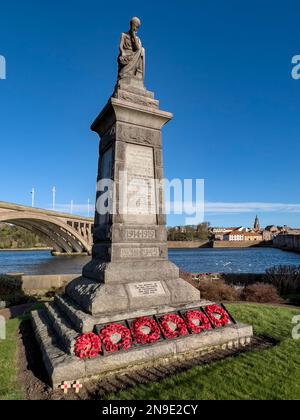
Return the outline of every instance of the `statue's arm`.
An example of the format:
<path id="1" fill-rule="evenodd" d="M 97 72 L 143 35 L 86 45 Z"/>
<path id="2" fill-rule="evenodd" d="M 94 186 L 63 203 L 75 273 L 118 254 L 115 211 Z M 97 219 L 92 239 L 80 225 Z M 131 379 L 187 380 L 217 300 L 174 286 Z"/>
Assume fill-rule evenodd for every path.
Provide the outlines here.
<path id="1" fill-rule="evenodd" d="M 121 34 L 121 36 L 119 48 L 119 52 L 120 56 L 123 56 L 124 54 L 124 47 L 123 49 L 124 43 L 124 34 Z"/>
<path id="2" fill-rule="evenodd" d="M 119 49 L 119 59 L 118 57 L 119 64 L 123 65 L 124 67 L 127 63 L 128 65 L 128 59 L 126 57 L 124 46 L 124 34 L 122 34 L 121 37 Z"/>
<path id="3" fill-rule="evenodd" d="M 134 49 L 134 51 L 139 51 L 141 48 L 141 43 L 139 39 L 136 35 L 134 31 L 132 34 L 131 32 L 131 37 Z"/>

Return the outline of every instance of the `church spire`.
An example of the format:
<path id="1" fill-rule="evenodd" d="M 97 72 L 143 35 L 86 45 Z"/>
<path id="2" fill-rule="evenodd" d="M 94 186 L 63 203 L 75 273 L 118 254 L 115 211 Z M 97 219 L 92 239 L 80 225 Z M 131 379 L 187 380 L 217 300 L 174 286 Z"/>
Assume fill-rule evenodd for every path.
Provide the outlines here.
<path id="1" fill-rule="evenodd" d="M 254 226 L 254 230 L 259 231 L 260 229 L 260 222 L 258 216 L 258 214 L 255 219 Z"/>

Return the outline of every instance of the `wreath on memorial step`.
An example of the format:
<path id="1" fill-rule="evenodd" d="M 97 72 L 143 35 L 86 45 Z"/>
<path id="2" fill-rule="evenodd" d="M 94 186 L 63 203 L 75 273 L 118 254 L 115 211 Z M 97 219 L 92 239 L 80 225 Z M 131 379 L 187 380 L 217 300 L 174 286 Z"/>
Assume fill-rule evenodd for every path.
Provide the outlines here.
<path id="1" fill-rule="evenodd" d="M 184 316 L 186 320 L 186 322 L 189 328 L 194 334 L 198 334 L 204 331 L 207 331 L 211 329 L 211 325 L 209 320 L 206 315 L 199 311 L 188 311 Z"/>
<path id="2" fill-rule="evenodd" d="M 211 321 L 216 328 L 219 328 L 228 325 L 230 322 L 230 318 L 227 312 L 222 307 L 215 305 L 210 305 L 205 308 L 205 311 Z"/>
<path id="3" fill-rule="evenodd" d="M 156 342 L 160 339 L 161 335 L 159 327 L 155 320 L 151 318 L 147 317 L 142 317 L 133 321 L 131 327 L 132 334 L 137 343 L 142 345 L 149 344 Z"/>
<path id="4" fill-rule="evenodd" d="M 90 359 L 95 358 L 98 356 L 101 351 L 101 343 L 99 338 L 96 334 L 92 333 L 88 333 L 90 334 L 84 334 L 77 338 L 74 351 L 75 355 L 81 359 Z"/>
<path id="5" fill-rule="evenodd" d="M 188 330 L 186 325 L 184 321 L 179 315 L 173 314 L 167 314 L 169 315 L 162 316 L 159 321 L 164 334 L 165 338 L 170 339 L 174 339 L 183 336 L 188 335 Z"/>
<path id="6" fill-rule="evenodd" d="M 120 350 L 129 350 L 132 346 L 132 338 L 130 330 L 124 326 L 119 324 L 111 324 L 101 330 L 100 335 L 100 339 L 106 351 L 110 353 L 114 353 Z M 114 342 L 113 336 L 120 336 L 119 341 Z"/>

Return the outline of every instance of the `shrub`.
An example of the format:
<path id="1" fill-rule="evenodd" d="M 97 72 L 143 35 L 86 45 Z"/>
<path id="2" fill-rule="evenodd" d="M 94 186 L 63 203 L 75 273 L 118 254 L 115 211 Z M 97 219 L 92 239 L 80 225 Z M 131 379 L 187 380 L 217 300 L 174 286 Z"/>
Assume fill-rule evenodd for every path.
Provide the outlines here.
<path id="1" fill-rule="evenodd" d="M 296 293 L 300 293 L 300 266 L 286 266 L 282 265 L 280 266 L 273 267 L 267 270 L 264 276 L 263 281 L 276 287 L 278 291 L 281 295 L 283 295 Z"/>
<path id="2" fill-rule="evenodd" d="M 246 286 L 252 284 L 263 282 L 263 278 L 264 274 L 262 273 L 222 273 L 221 275 L 226 284 L 229 284 L 237 286 Z"/>
<path id="3" fill-rule="evenodd" d="M 204 280 L 200 282 L 198 287 L 201 293 L 201 298 L 209 300 L 218 302 L 225 301 L 235 301 L 239 300 L 239 292 L 232 286 L 225 284 L 225 282 L 221 280 Z"/>
<path id="4" fill-rule="evenodd" d="M 28 299 L 24 294 L 21 288 L 21 281 L 19 278 L 12 275 L 4 275 L 0 274 L 0 300 L 7 302 L 9 306 L 19 305 L 20 304 L 27 303 Z"/>
<path id="5" fill-rule="evenodd" d="M 193 275 L 191 273 L 185 272 L 180 270 L 180 278 L 184 280 L 192 285 L 196 288 L 199 289 L 198 284 L 198 282 L 193 279 Z"/>
<path id="6" fill-rule="evenodd" d="M 4 275 L 0 274 L 0 294 L 12 294 L 20 291 L 21 289 L 21 280 L 16 277 L 8 275 Z"/>
<path id="7" fill-rule="evenodd" d="M 248 302 L 265 303 L 281 303 L 282 301 L 280 297 L 276 288 L 269 284 L 265 284 L 259 283 L 257 284 L 249 285 L 244 288 L 241 293 L 241 299 Z"/>

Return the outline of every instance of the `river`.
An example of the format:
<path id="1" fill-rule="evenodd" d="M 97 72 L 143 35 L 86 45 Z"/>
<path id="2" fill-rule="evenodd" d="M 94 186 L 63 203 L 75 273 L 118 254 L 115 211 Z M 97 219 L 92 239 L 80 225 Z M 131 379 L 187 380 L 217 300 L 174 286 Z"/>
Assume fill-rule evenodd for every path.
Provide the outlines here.
<path id="1" fill-rule="evenodd" d="M 300 265 L 300 254 L 289 252 L 285 252 L 277 249 L 269 248 L 235 249 L 219 249 L 204 248 L 200 249 L 173 249 L 169 250 L 169 258 L 183 270 L 196 273 L 263 273 L 267 268 L 278 265 Z M 0 252 L 0 273 L 10 273 L 14 272 L 30 274 L 79 274 L 82 268 L 90 259 L 90 257 L 52 257 L 50 251 L 16 251 Z"/>

